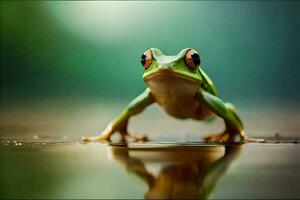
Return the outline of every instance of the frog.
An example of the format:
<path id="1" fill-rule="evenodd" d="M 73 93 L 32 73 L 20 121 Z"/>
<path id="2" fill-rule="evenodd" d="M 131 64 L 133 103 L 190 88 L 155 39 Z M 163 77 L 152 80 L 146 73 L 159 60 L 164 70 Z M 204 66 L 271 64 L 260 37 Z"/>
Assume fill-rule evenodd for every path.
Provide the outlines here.
<path id="1" fill-rule="evenodd" d="M 142 53 L 140 62 L 144 70 L 142 78 L 147 86 L 143 92 L 131 101 L 125 109 L 121 112 L 117 118 L 111 121 L 101 134 L 91 137 L 82 137 L 82 142 L 101 141 L 111 141 L 111 137 L 114 133 L 119 132 L 121 136 L 122 141 L 148 141 L 147 135 L 135 135 L 127 133 L 128 123 L 130 118 L 143 112 L 149 106 L 155 103 L 159 105 L 167 114 L 178 119 L 193 119 L 199 121 L 206 121 L 216 116 L 224 120 L 225 130 L 218 134 L 209 135 L 204 138 L 206 142 L 220 142 L 224 143 L 243 142 L 264 142 L 264 140 L 250 137 L 245 133 L 243 123 L 236 110 L 233 104 L 223 101 L 219 96 L 215 85 L 206 72 L 202 68 L 200 54 L 195 48 L 186 48 L 182 50 L 176 55 L 165 55 L 159 48 L 151 48 Z"/>

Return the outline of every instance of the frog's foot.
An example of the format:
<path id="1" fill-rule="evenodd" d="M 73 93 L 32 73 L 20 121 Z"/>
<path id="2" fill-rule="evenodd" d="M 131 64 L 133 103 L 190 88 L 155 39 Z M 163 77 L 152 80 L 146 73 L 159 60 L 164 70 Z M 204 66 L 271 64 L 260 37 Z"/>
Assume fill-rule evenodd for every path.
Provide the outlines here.
<path id="1" fill-rule="evenodd" d="M 138 141 L 144 142 L 149 141 L 148 137 L 146 135 L 130 134 L 126 134 L 122 136 L 122 140 L 125 141 L 140 142 Z"/>
<path id="2" fill-rule="evenodd" d="M 103 141 L 105 142 L 110 141 L 110 136 L 105 134 L 102 134 L 97 136 L 91 137 L 82 137 L 81 140 L 83 142 L 96 142 Z"/>
<path id="3" fill-rule="evenodd" d="M 226 143 L 230 143 L 235 142 L 235 137 L 233 135 L 226 132 L 216 135 L 212 135 L 212 136 L 205 137 L 205 141 L 208 142 Z"/>

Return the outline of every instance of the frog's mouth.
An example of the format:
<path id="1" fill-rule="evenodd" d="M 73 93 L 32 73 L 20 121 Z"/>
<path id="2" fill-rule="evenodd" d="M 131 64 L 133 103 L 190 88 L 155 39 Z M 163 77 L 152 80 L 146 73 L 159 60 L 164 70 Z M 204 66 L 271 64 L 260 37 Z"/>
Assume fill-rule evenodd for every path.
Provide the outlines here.
<path id="1" fill-rule="evenodd" d="M 153 73 L 143 78 L 143 79 L 147 84 L 150 81 L 160 80 L 168 82 L 166 81 L 171 80 L 175 80 L 179 81 L 195 83 L 195 84 L 199 84 L 199 81 L 196 80 L 192 78 L 186 76 L 186 75 L 176 72 L 175 72 L 168 70 L 160 70 L 158 71 Z"/>

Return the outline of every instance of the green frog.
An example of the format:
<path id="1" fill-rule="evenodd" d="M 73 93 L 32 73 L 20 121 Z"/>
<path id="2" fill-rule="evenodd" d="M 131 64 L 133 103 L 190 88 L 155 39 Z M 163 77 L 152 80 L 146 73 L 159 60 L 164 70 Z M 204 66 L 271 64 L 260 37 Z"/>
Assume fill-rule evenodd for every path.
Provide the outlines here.
<path id="1" fill-rule="evenodd" d="M 128 121 L 131 117 L 140 113 L 147 107 L 154 103 L 156 103 L 165 110 L 166 113 L 176 118 L 183 119 L 191 118 L 197 120 L 206 120 L 215 115 L 223 119 L 225 124 L 225 131 L 217 135 L 212 135 L 205 138 L 208 142 L 235 142 L 237 137 L 242 142 L 252 141 L 257 142 L 263 142 L 263 140 L 249 137 L 245 134 L 242 122 L 233 105 L 224 101 L 219 98 L 215 85 L 206 73 L 200 67 L 201 61 L 199 53 L 194 48 L 187 48 L 180 51 L 177 55 L 171 56 L 166 55 L 160 50 L 156 48 L 151 48 L 144 52 L 141 57 L 141 63 L 144 69 L 143 79 L 147 86 L 146 90 L 133 100 L 127 106 L 116 119 L 109 123 L 107 127 L 100 135 L 93 137 L 83 137 L 82 141 L 86 142 L 95 141 L 109 141 L 112 135 L 116 132 L 120 132 L 122 140 L 146 140 L 147 136 L 131 135 L 127 132 Z"/>

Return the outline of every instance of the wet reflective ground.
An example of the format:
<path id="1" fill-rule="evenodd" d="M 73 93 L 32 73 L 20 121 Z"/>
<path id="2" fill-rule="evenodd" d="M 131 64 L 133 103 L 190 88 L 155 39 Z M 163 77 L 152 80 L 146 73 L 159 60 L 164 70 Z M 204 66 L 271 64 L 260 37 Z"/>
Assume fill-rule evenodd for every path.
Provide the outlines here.
<path id="1" fill-rule="evenodd" d="M 182 197 L 219 199 L 230 198 L 299 198 L 300 162 L 298 158 L 300 151 L 300 145 L 291 143 L 267 144 L 250 144 L 239 146 L 204 145 L 203 143 L 160 143 L 130 144 L 126 146 L 115 144 L 111 145 L 95 143 L 88 144 L 74 143 L 56 143 L 5 141 L 1 141 L 0 150 L 1 166 L 0 198 L 144 198 L 178 198 Z"/>
<path id="2" fill-rule="evenodd" d="M 300 198 L 299 182 L 300 184 L 300 162 L 299 127 L 300 111 L 294 107 L 283 107 L 277 106 L 269 107 L 256 105 L 252 107 L 241 107 L 241 115 L 245 122 L 246 131 L 250 136 L 267 138 L 268 144 L 249 144 L 238 146 L 205 145 L 201 139 L 208 134 L 214 134 L 223 130 L 223 122 L 217 119 L 210 123 L 206 123 L 190 120 L 177 120 L 167 115 L 155 106 L 151 107 L 131 120 L 129 126 L 129 132 L 136 134 L 147 134 L 152 142 L 141 144 L 130 143 L 128 147 L 115 143 L 111 145 L 99 143 L 84 144 L 79 142 L 81 136 L 92 136 L 101 131 L 123 108 L 126 104 L 95 104 L 89 103 L 77 105 L 44 102 L 30 106 L 20 106 L 2 107 L 0 114 L 0 198 L 77 198 L 81 199 L 92 198 L 171 198 L 190 197 L 218 199 L 281 198 Z"/>

